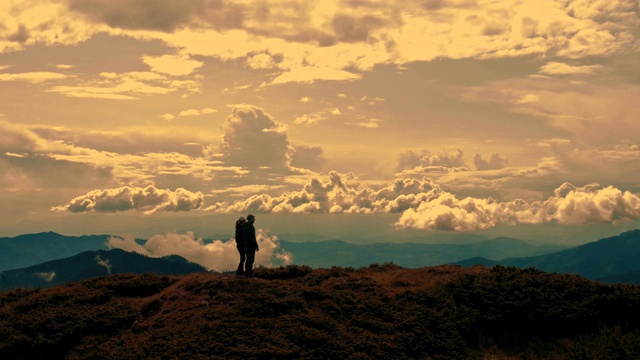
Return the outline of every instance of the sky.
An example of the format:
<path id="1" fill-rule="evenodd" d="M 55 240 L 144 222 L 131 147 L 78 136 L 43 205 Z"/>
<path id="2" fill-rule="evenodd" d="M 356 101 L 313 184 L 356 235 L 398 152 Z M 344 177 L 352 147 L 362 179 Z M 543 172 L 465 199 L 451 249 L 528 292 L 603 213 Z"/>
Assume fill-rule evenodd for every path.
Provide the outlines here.
<path id="1" fill-rule="evenodd" d="M 118 236 L 131 247 L 133 237 L 187 238 L 197 242 L 203 238 L 233 236 L 233 224 L 239 216 L 255 213 L 264 242 L 299 233 L 298 240 L 338 238 L 349 241 L 443 241 L 457 235 L 508 236 L 537 241 L 579 244 L 640 227 L 640 7 L 637 0 L 317 0 L 189 0 L 3 0 L 0 9 L 0 237 L 47 230 L 76 235 L 102 233 Z"/>

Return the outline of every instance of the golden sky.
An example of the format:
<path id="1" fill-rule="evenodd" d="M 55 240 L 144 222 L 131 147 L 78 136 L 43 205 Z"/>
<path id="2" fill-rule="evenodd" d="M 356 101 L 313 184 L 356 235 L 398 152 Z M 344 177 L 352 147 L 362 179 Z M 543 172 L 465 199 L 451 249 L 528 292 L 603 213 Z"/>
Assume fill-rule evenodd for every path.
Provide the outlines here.
<path id="1" fill-rule="evenodd" d="M 7 235 L 57 229 L 57 223 L 73 224 L 79 233 L 93 233 L 93 226 L 136 234 L 143 221 L 158 219 L 152 228 L 160 232 L 175 230 L 189 218 L 223 214 L 232 221 L 240 214 L 320 214 L 351 219 L 366 232 L 362 215 L 388 214 L 390 232 L 477 231 L 556 225 L 569 229 L 589 224 L 604 224 L 615 234 L 619 225 L 634 227 L 640 217 L 640 17 L 638 0 L 408 0 L 402 1 L 274 0 L 10 0 L 0 2 L 0 225 Z M 104 225 L 128 217 L 130 228 Z"/>

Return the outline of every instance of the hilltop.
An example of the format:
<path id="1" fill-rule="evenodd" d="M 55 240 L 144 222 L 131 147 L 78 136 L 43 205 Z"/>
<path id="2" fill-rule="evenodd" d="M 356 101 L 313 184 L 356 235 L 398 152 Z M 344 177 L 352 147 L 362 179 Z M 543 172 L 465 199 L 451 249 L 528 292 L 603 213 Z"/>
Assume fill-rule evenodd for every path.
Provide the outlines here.
<path id="1" fill-rule="evenodd" d="M 0 357 L 4 359 L 64 358 L 135 359 L 173 358 L 204 359 L 478 359 L 569 359 L 640 359 L 640 288 L 629 285 L 606 285 L 574 275 L 552 274 L 533 269 L 522 269 L 499 266 L 490 269 L 480 266 L 465 268 L 452 265 L 407 269 L 390 264 L 374 265 L 358 269 L 348 268 L 313 269 L 306 266 L 291 266 L 257 270 L 255 279 L 208 273 L 173 276 L 120 274 L 96 278 L 46 289 L 16 290 L 0 293 Z"/>

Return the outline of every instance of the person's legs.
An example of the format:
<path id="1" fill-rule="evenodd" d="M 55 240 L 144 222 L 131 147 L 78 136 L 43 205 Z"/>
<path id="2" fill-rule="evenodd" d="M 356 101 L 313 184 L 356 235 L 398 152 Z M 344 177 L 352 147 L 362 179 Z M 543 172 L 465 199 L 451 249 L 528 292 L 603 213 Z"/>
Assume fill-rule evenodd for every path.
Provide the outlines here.
<path id="1" fill-rule="evenodd" d="M 255 251 L 250 251 L 246 253 L 245 271 L 245 275 L 249 277 L 253 277 L 253 265 L 255 258 Z"/>
<path id="2" fill-rule="evenodd" d="M 244 267 L 246 258 L 246 254 L 240 249 L 238 249 L 240 257 L 240 261 L 236 272 L 236 275 L 243 275 L 244 273 Z"/>

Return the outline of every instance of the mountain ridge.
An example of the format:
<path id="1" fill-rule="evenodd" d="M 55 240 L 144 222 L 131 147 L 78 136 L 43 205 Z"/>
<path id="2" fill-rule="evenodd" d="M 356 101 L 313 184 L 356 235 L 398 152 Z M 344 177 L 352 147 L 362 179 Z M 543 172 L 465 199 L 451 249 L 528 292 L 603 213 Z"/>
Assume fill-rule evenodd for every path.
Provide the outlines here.
<path id="1" fill-rule="evenodd" d="M 617 275 L 627 274 L 627 281 L 636 281 L 628 277 L 640 268 L 640 264 L 637 260 L 640 256 L 640 228 L 624 232 L 618 235 L 605 238 L 596 241 L 571 248 L 548 254 L 521 258 L 506 258 L 498 260 L 494 260 L 481 257 L 454 262 L 456 265 L 467 266 L 478 264 L 486 266 L 502 265 L 522 268 L 533 267 L 545 271 L 560 273 L 578 274 L 590 279 L 597 280 L 604 278 L 610 281 Z"/>
<path id="2" fill-rule="evenodd" d="M 105 250 L 85 251 L 67 258 L 52 260 L 41 264 L 19 269 L 7 270 L 0 272 L 0 291 L 4 291 L 19 287 L 24 288 L 45 288 L 67 283 L 79 281 L 89 278 L 124 273 L 133 273 L 140 274 L 150 272 L 162 275 L 177 275 L 208 271 L 200 265 L 190 262 L 176 254 L 161 258 L 153 258 L 143 255 L 118 249 Z"/>

